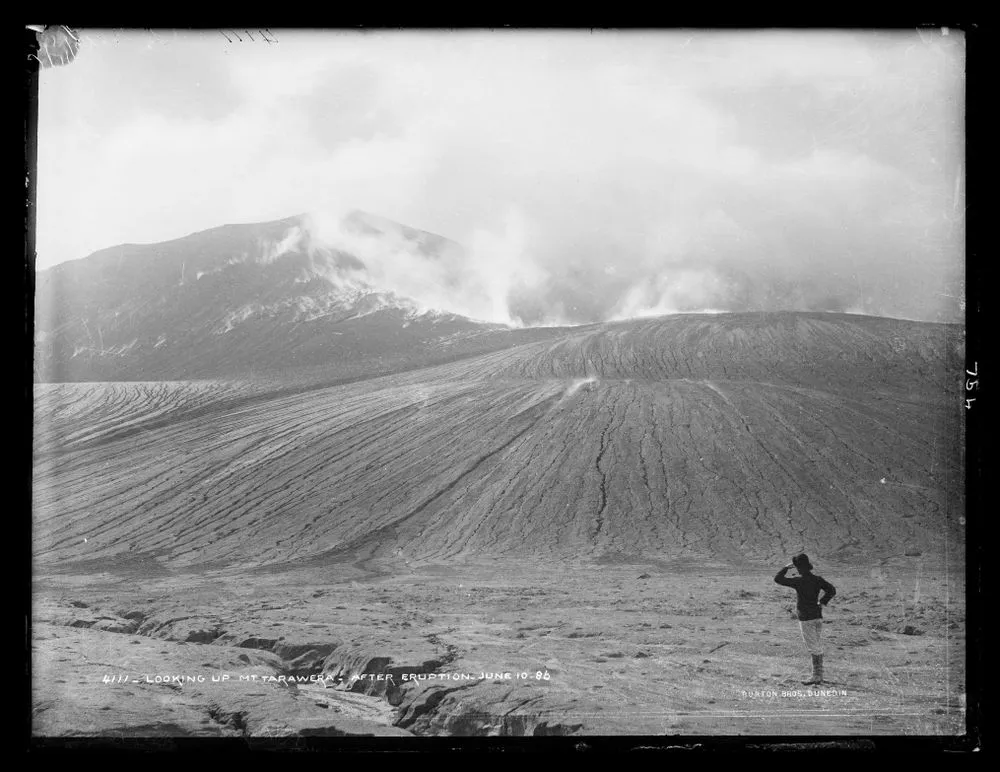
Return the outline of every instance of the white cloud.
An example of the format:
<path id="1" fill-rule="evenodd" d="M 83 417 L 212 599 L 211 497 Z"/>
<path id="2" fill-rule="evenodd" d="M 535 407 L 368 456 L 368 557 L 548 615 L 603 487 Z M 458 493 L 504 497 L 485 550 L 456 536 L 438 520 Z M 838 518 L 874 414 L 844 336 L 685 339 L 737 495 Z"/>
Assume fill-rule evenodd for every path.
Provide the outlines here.
<path id="1" fill-rule="evenodd" d="M 678 266 L 715 280 L 781 268 L 788 280 L 822 285 L 833 270 L 860 270 L 881 251 L 907 250 L 924 287 L 937 287 L 961 270 L 961 237 L 944 217 L 961 161 L 960 129 L 940 96 L 960 101 L 962 46 L 960 39 L 843 33 L 369 33 L 303 34 L 275 30 L 275 46 L 184 39 L 186 56 L 199 49 L 225 76 L 233 106 L 224 116 L 206 114 L 210 94 L 184 109 L 128 114 L 98 131 L 94 114 L 77 109 L 43 110 L 39 144 L 39 261 L 42 266 L 124 241 L 158 241 L 227 222 L 270 219 L 307 211 L 330 217 L 357 207 L 456 239 L 470 248 L 470 303 L 494 320 L 517 321 L 511 305 L 545 295 L 547 311 L 534 304 L 536 318 L 555 319 L 557 307 L 605 315 L 641 296 L 656 308 L 709 287 L 665 269 Z M 97 57 L 114 61 L 115 46 L 92 48 L 90 64 L 50 79 L 51 101 L 72 92 L 113 106 L 131 97 L 94 78 Z M 417 277 L 403 255 L 399 266 L 378 262 L 383 281 L 431 296 L 447 277 Z M 913 287 L 882 287 L 884 307 L 930 303 Z M 775 132 L 789 127 L 788 140 L 814 143 L 774 155 Z M 607 296 L 579 299 L 589 275 L 606 287 Z M 736 110 L 730 94 L 748 104 L 757 124 Z M 643 287 L 657 287 L 657 299 L 645 298 Z M 120 66 L 144 67 L 142 55 Z M 940 171 L 928 170 L 928 148 Z M 844 125 L 831 125 L 830 110 Z"/>

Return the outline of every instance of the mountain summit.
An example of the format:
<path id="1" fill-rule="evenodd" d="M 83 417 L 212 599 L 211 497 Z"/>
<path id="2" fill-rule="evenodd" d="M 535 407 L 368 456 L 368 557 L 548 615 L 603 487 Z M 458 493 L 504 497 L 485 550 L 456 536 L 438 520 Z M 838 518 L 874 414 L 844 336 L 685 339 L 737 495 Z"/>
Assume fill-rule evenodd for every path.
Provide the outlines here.
<path id="1" fill-rule="evenodd" d="M 160 244 L 122 244 L 38 273 L 36 300 L 36 379 L 40 381 L 133 380 L 233 377 L 337 364 L 338 375 L 353 374 L 353 366 L 394 369 L 420 352 L 434 359 L 427 346 L 440 351 L 443 340 L 450 339 L 449 354 L 483 334 L 507 329 L 430 308 L 380 285 L 363 260 L 348 249 L 333 248 L 316 240 L 305 215 L 265 223 L 226 225 Z M 357 210 L 337 221 L 337 243 L 404 252 L 412 261 L 460 260 L 460 248 L 452 241 Z M 475 351 L 492 347 L 482 341 L 470 344 Z"/>

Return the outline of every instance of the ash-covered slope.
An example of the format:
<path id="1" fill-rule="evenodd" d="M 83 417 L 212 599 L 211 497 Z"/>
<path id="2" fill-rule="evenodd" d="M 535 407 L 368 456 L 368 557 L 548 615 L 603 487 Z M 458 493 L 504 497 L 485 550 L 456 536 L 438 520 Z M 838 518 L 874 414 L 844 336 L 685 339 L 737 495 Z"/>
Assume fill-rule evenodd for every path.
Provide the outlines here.
<path id="1" fill-rule="evenodd" d="M 168 566 L 228 563 L 324 562 L 372 557 L 393 561 L 524 555 L 564 559 L 696 557 L 718 560 L 772 560 L 804 548 L 831 560 L 864 561 L 911 553 L 961 555 L 963 488 L 961 408 L 949 378 L 961 369 L 961 331 L 958 327 L 822 314 L 670 317 L 566 331 L 561 337 L 412 372 L 234 405 L 227 395 L 209 410 L 203 392 L 136 389 L 135 401 L 162 400 L 174 420 L 139 423 L 124 432 L 86 430 L 105 413 L 121 416 L 123 389 L 96 383 L 85 400 L 51 385 L 39 421 L 59 424 L 36 456 L 35 548 L 39 565 L 93 560 L 102 570 L 138 555 Z M 176 406 L 195 399 L 197 416 Z M 50 443 L 59 435 L 75 439 L 61 447 Z"/>
<path id="2" fill-rule="evenodd" d="M 558 331 L 552 338 L 490 356 L 469 365 L 470 375 L 488 370 L 493 377 L 520 378 L 585 378 L 659 380 L 686 378 L 717 379 L 818 386 L 853 391 L 868 391 L 879 386 L 923 393 L 938 393 L 953 387 L 952 374 L 962 369 L 964 345 L 959 326 L 843 314 L 796 312 L 711 314 L 679 315 L 617 323 L 590 325 Z"/>
<path id="3" fill-rule="evenodd" d="M 419 307 L 415 301 L 378 287 L 357 255 L 314 242 L 304 218 L 298 217 L 262 224 L 228 225 L 160 244 L 118 246 L 37 274 L 35 372 L 37 381 L 140 381 L 255 376 L 311 369 L 338 378 L 386 372 L 508 345 L 508 328 Z M 446 239 L 356 211 L 338 225 L 348 237 L 378 241 L 428 261 L 460 260 L 460 249 Z"/>

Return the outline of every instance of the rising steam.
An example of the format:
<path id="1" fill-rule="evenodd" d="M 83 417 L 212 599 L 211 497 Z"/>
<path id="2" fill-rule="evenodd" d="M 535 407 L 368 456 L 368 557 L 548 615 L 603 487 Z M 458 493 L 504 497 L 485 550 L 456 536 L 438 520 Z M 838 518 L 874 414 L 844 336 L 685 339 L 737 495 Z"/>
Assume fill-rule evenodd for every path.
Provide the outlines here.
<path id="1" fill-rule="evenodd" d="M 643 278 L 621 290 L 619 301 L 596 317 L 585 307 L 581 313 L 580 304 L 567 304 L 565 294 L 560 291 L 560 277 L 543 268 L 527 250 L 524 218 L 512 209 L 498 231 L 474 230 L 469 247 L 411 229 L 386 219 L 355 211 L 340 214 L 314 213 L 303 218 L 301 227 L 295 226 L 278 242 L 263 244 L 261 260 L 270 262 L 289 250 L 306 252 L 312 257 L 312 273 L 326 278 L 339 290 L 376 290 L 390 292 L 412 301 L 420 311 L 450 312 L 476 320 L 512 326 L 555 326 L 682 313 L 719 313 L 711 304 L 722 301 L 724 286 L 712 269 L 682 269 L 658 274 L 651 283 Z M 363 262 L 364 269 L 353 273 L 322 258 L 330 252 L 348 254 Z"/>
<path id="2" fill-rule="evenodd" d="M 343 283 L 342 271 L 331 272 L 315 260 L 316 255 L 328 250 L 350 254 L 363 262 L 370 286 L 413 300 L 422 311 L 450 312 L 476 320 L 521 327 L 525 321 L 511 314 L 510 297 L 538 286 L 546 276 L 525 254 L 523 222 L 512 212 L 499 233 L 476 231 L 468 248 L 443 238 L 411 230 L 385 219 L 359 212 L 344 214 L 314 213 L 304 218 L 301 242 L 313 257 L 315 270 L 335 282 Z"/>
<path id="3" fill-rule="evenodd" d="M 564 397 L 568 398 L 573 396 L 577 391 L 586 386 L 590 386 L 597 383 L 598 379 L 593 376 L 574 380 L 564 393 Z"/>
<path id="4" fill-rule="evenodd" d="M 560 408 L 570 399 L 582 389 L 589 391 L 599 382 L 597 376 L 590 376 L 585 378 L 578 378 L 573 380 L 566 388 L 552 409 Z"/>

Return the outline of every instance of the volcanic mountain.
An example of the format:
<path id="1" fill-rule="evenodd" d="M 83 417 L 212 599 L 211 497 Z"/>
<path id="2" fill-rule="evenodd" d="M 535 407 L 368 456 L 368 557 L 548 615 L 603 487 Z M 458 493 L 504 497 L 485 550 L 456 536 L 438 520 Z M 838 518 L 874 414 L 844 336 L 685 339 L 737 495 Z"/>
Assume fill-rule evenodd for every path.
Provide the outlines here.
<path id="1" fill-rule="evenodd" d="M 228 226 L 162 245 L 120 247 L 52 270 L 39 281 L 39 374 L 46 380 L 106 382 L 36 385 L 34 548 L 40 565 L 144 559 L 160 566 L 310 564 L 364 558 L 404 561 L 453 560 L 477 556 L 544 556 L 566 560 L 701 557 L 731 561 L 768 560 L 805 548 L 847 562 L 919 552 L 943 553 L 961 542 L 956 517 L 964 509 L 961 416 L 949 375 L 962 368 L 962 332 L 959 326 L 823 313 L 683 315 L 569 328 L 519 331 L 416 308 L 412 302 L 366 284 L 363 264 L 353 255 L 310 248 L 295 219 L 261 226 Z M 279 384 L 312 367 L 339 377 L 290 390 Z M 432 260 L 447 244 L 438 237 L 407 231 Z M 272 373 L 268 382 L 245 380 L 253 365 Z M 376 219 L 355 227 L 385 227 Z"/>
<path id="2" fill-rule="evenodd" d="M 261 224 L 227 225 L 160 244 L 116 246 L 37 274 L 35 375 L 38 381 L 177 380 L 275 375 L 284 379 L 291 370 L 336 379 L 386 372 L 508 345 L 509 329 L 421 306 L 414 300 L 377 286 L 363 261 L 349 251 L 318 243 L 311 235 L 307 218 L 300 216 Z M 452 241 L 362 212 L 353 212 L 338 224 L 344 240 L 404 251 L 411 259 L 461 271 L 462 249 Z M 525 330 L 523 339 L 535 339 L 539 335 Z"/>

